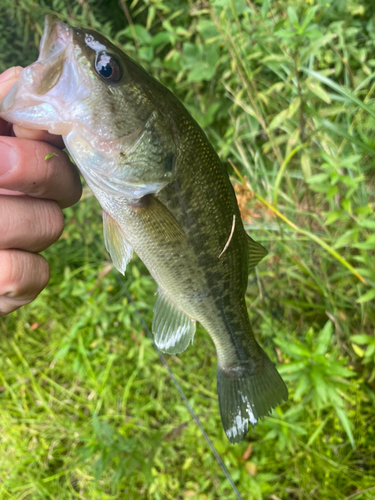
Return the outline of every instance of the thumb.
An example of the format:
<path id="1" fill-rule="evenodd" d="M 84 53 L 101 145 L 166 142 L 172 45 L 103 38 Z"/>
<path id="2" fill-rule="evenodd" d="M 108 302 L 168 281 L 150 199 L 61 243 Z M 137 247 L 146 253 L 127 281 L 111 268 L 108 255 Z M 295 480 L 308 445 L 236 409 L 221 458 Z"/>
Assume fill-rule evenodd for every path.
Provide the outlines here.
<path id="1" fill-rule="evenodd" d="M 9 68 L 4 72 L 0 75 L 0 102 L 10 90 L 13 85 L 19 80 L 20 75 L 23 68 L 19 66 Z"/>
<path id="2" fill-rule="evenodd" d="M 14 84 L 18 81 L 20 74 L 23 68 L 21 67 L 13 67 L 8 69 L 0 75 L 0 102 L 10 90 Z M 0 135 L 10 135 L 11 133 L 12 126 L 4 120 L 0 118 Z"/>

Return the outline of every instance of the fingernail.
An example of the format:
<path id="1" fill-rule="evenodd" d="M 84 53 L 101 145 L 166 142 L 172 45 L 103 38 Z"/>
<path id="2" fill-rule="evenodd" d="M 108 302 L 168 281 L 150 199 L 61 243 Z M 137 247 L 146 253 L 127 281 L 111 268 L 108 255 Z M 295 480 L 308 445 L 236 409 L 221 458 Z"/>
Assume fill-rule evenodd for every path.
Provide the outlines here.
<path id="1" fill-rule="evenodd" d="M 17 166 L 18 154 L 15 148 L 6 141 L 0 140 L 0 179 L 8 174 Z"/>

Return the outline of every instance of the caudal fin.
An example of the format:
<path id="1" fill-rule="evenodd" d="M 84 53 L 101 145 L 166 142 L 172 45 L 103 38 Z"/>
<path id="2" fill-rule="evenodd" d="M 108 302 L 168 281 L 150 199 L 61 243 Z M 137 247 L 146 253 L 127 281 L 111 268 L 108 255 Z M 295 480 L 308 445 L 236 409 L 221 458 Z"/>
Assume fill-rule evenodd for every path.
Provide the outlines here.
<path id="1" fill-rule="evenodd" d="M 275 367 L 262 350 L 261 362 L 255 367 L 250 365 L 242 365 L 229 369 L 223 369 L 218 365 L 217 378 L 217 388 L 222 424 L 227 436 L 231 443 L 236 443 L 242 440 L 248 432 L 250 423 L 253 428 L 260 417 L 268 415 L 270 411 L 284 400 L 288 400 L 288 391 L 286 386 Z"/>

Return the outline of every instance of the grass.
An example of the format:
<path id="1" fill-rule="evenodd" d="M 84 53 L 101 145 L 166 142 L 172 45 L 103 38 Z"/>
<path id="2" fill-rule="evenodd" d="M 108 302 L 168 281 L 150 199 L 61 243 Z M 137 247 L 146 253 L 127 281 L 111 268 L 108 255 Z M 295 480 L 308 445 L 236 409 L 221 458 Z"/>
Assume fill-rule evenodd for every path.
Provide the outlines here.
<path id="1" fill-rule="evenodd" d="M 35 58 L 34 38 L 39 36 L 43 12 L 55 9 L 63 19 L 90 25 L 110 36 L 174 91 L 202 125 L 225 163 L 234 183 L 246 230 L 269 249 L 269 254 L 250 277 L 247 298 L 255 333 L 289 385 L 290 400 L 257 425 L 244 442 L 230 446 L 222 432 L 216 396 L 216 357 L 209 335 L 199 328 L 194 346 L 178 357 L 169 357 L 169 363 L 245 500 L 312 499 L 369 500 L 375 498 L 375 376 L 374 153 L 374 16 L 367 2 L 248 1 L 220 0 L 198 4 L 167 0 L 160 2 L 84 2 L 77 4 L 21 0 L 4 5 L 2 69 L 14 62 L 27 64 Z M 35 302 L 1 320 L 0 326 L 0 498 L 21 500 L 68 499 L 234 499 L 234 494 L 170 380 L 140 322 L 137 309 L 150 326 L 156 286 L 137 257 L 130 263 L 123 283 L 134 301 L 129 303 L 120 287 L 103 244 L 100 208 L 86 189 L 80 204 L 65 211 L 66 229 L 61 239 L 44 253 L 52 268 L 51 283 Z"/>

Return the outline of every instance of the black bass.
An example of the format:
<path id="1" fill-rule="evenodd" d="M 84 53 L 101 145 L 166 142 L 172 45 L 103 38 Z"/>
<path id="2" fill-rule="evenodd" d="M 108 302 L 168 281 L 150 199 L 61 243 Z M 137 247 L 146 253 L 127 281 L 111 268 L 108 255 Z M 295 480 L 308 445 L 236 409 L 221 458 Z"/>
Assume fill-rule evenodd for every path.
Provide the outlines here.
<path id="1" fill-rule="evenodd" d="M 201 129 L 176 97 L 135 62 L 100 34 L 90 30 L 70 27 L 47 15 L 38 60 L 23 70 L 20 79 L 4 99 L 0 108 L 0 116 L 8 121 L 25 127 L 47 130 L 52 133 L 62 135 L 67 148 L 103 209 L 104 241 L 115 266 L 123 274 L 134 250 L 146 265 L 159 286 L 152 326 L 155 343 L 162 351 L 172 354 L 183 352 L 193 340 L 196 321 L 200 322 L 210 335 L 215 345 L 218 359 L 217 386 L 222 423 L 228 439 L 233 443 L 240 441 L 257 421 L 288 397 L 287 388 L 272 363 L 254 338 L 246 308 L 245 297 L 249 272 L 266 254 L 265 249 L 246 234 L 241 219 L 235 195 L 226 170 Z"/>

